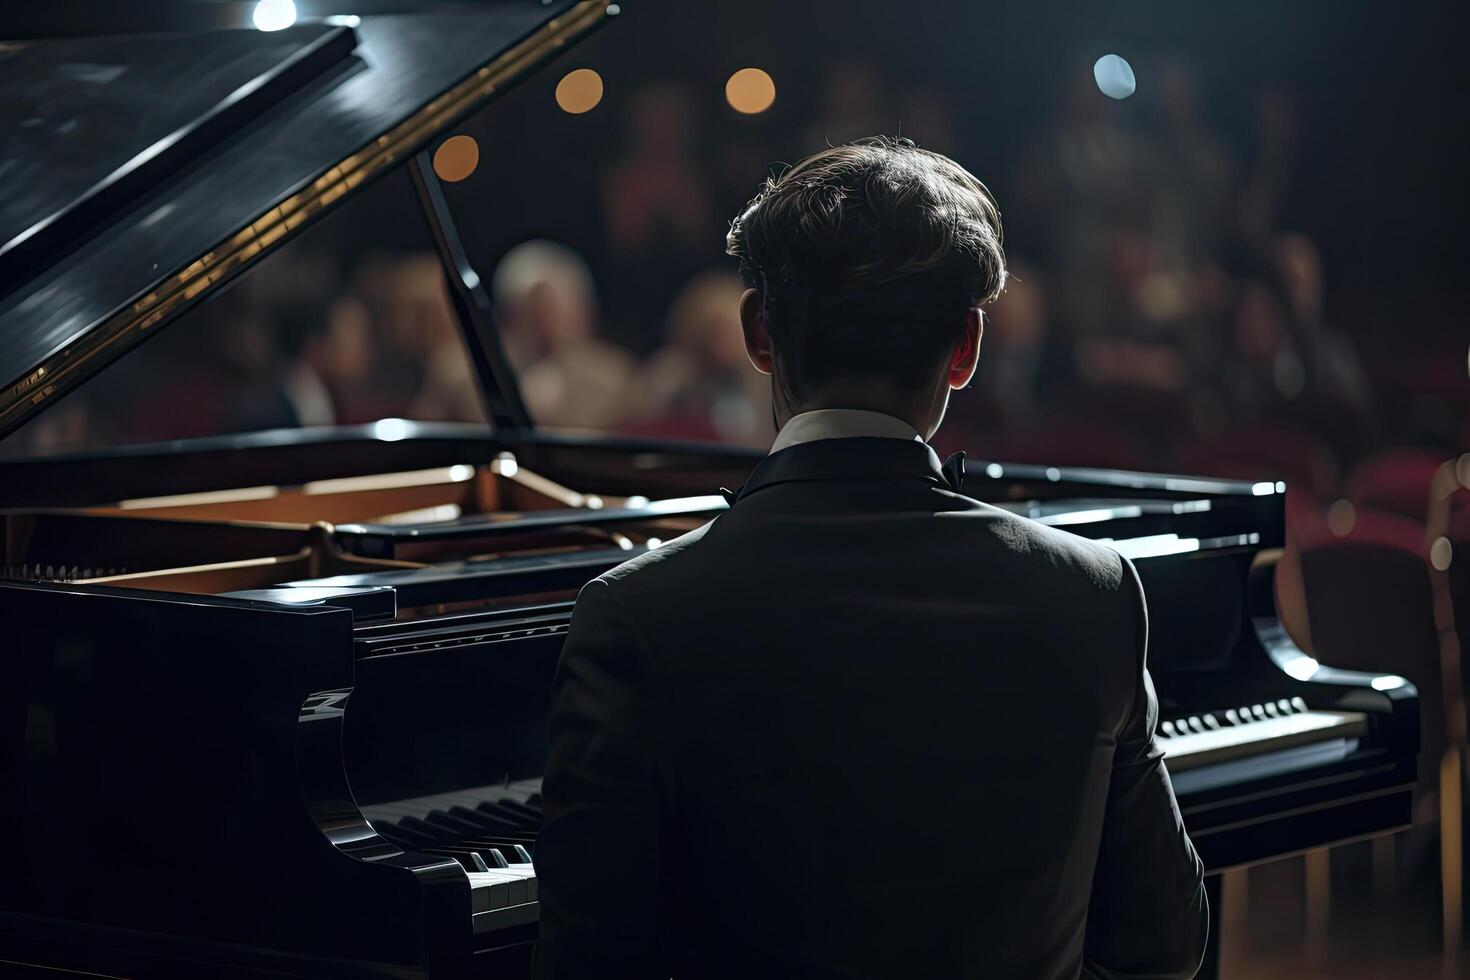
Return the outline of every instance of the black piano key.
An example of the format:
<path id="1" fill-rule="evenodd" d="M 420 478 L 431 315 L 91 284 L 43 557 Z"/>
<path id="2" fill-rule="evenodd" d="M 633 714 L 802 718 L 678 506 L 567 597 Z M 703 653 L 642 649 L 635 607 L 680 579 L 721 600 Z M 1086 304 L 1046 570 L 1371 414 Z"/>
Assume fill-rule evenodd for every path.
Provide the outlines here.
<path id="1" fill-rule="evenodd" d="M 442 841 L 450 838 L 452 834 L 432 825 L 421 819 L 411 816 L 400 818 L 397 825 L 400 829 L 414 832 L 433 841 Z"/>
<path id="2" fill-rule="evenodd" d="M 529 831 L 521 829 L 499 829 L 483 832 L 463 838 L 479 841 L 510 844 L 519 843 L 529 847 L 533 844 L 537 836 L 536 831 Z"/>
<path id="3" fill-rule="evenodd" d="M 449 812 L 440 810 L 435 810 L 426 815 L 425 821 L 434 826 L 442 828 L 452 836 L 456 836 L 466 833 L 474 833 L 485 829 L 482 825 L 469 821 Z"/>
<path id="4" fill-rule="evenodd" d="M 516 826 L 512 821 L 480 810 L 471 809 L 461 805 L 457 805 L 450 808 L 448 814 L 472 825 L 475 831 L 482 832 L 494 832 Z"/>
<path id="5" fill-rule="evenodd" d="M 503 856 L 508 863 L 525 863 L 530 860 L 530 856 L 534 849 L 534 841 L 526 840 L 511 840 L 498 838 L 469 838 L 458 843 L 478 849 L 495 849 Z"/>
<path id="6" fill-rule="evenodd" d="M 413 850 L 421 846 L 421 842 L 415 841 L 409 836 L 396 833 L 393 829 L 386 826 L 375 826 L 375 829 L 382 838 L 392 844 L 404 850 Z"/>
<path id="7" fill-rule="evenodd" d="M 518 814 L 497 813 L 491 810 L 487 810 L 487 804 L 481 804 L 481 812 L 500 818 L 500 826 L 495 827 L 492 833 L 524 833 L 536 830 L 541 826 L 541 820 L 534 823 Z"/>
<path id="8" fill-rule="evenodd" d="M 505 845 L 497 845 L 468 841 L 461 841 L 452 846 L 457 850 L 474 852 L 484 862 L 489 870 L 494 870 L 498 868 L 507 868 L 518 861 L 512 848 Z"/>
<path id="9" fill-rule="evenodd" d="M 510 827 L 517 829 L 538 829 L 542 820 L 539 814 L 531 815 L 517 811 L 508 807 L 503 803 L 481 803 L 477 809 L 483 813 L 500 817 L 505 820 Z"/>
<path id="10" fill-rule="evenodd" d="M 503 799 L 498 801 L 501 806 L 512 812 L 520 814 L 529 820 L 539 823 L 542 818 L 542 810 L 538 807 L 532 807 L 515 800 Z"/>
<path id="11" fill-rule="evenodd" d="M 496 802 L 492 802 L 487 800 L 475 808 L 476 813 L 489 815 L 507 823 L 520 820 L 520 815 L 506 809 Z"/>
<path id="12" fill-rule="evenodd" d="M 428 853 L 450 857 L 456 861 L 467 871 L 488 871 L 490 867 L 479 852 L 469 849 L 450 847 L 436 847 L 427 849 Z"/>
<path id="13" fill-rule="evenodd" d="M 398 824 L 375 824 L 374 827 L 381 836 L 404 848 L 418 848 L 436 843 L 441 837 L 436 833 L 424 833 L 411 828 L 406 828 Z"/>

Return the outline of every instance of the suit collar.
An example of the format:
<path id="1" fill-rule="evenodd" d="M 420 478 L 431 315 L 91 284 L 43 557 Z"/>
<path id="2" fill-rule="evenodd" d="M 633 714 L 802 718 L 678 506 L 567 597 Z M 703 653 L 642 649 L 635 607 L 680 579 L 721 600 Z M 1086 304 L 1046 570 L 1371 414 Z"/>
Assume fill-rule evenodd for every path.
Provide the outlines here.
<path id="1" fill-rule="evenodd" d="M 796 482 L 870 482 L 923 480 L 939 488 L 962 492 L 964 453 L 957 453 L 942 465 L 934 450 L 923 441 L 876 437 L 825 438 L 803 443 L 772 453 L 759 463 L 743 485 L 732 492 L 721 489 L 731 503 L 778 484 Z"/>

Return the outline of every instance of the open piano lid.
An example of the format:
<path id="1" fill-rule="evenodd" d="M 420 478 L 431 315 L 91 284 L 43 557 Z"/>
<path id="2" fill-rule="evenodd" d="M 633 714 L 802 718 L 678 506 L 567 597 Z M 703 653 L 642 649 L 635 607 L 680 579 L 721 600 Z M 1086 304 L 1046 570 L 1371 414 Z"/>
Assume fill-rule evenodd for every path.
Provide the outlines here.
<path id="1" fill-rule="evenodd" d="M 501 0 L 459 12 L 351 18 L 340 24 L 307 24 L 274 33 L 241 31 L 0 44 L 0 254 L 0 439 L 334 208 L 353 191 L 408 159 L 439 135 L 618 10 L 605 0 Z"/>

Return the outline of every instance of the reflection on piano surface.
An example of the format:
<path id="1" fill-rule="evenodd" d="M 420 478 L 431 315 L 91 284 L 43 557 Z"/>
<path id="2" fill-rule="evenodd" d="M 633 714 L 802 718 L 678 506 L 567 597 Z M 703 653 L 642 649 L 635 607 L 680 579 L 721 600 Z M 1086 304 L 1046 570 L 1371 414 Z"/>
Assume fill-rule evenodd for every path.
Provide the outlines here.
<path id="1" fill-rule="evenodd" d="M 262 433 L 0 463 L 0 774 L 0 837 L 17 846 L 0 881 L 0 959 L 110 975 L 515 976 L 525 973 L 537 915 L 534 856 L 550 682 L 577 588 L 596 575 L 714 517 L 726 506 L 714 489 L 741 484 L 756 456 L 734 449 L 554 438 L 531 428 L 431 169 L 408 162 L 438 245 L 495 427 L 409 424 Z M 1418 751 L 1418 695 L 1401 677 L 1340 672 L 1299 652 L 1276 619 L 1272 578 L 1284 535 L 1281 485 L 994 463 L 972 467 L 968 494 L 1114 546 L 1135 560 L 1151 603 L 1152 667 L 1163 710 L 1160 734 L 1190 832 L 1212 873 L 1408 823 Z M 104 194 L 60 201 L 107 220 L 39 225 L 37 244 L 0 257 L 19 276 L 0 300 L 1 437 L 15 431 L 104 365 L 214 291 L 376 173 L 400 162 L 508 81 L 601 20 L 606 4 L 558 0 L 362 23 L 333 49 L 354 45 L 349 61 L 300 73 L 298 99 L 250 106 L 253 139 L 279 152 L 252 156 L 249 180 L 218 155 L 193 168 L 178 159 Z M 169 241 L 156 275 L 131 261 L 141 234 Z M 209 125 L 182 146 L 201 154 L 228 129 Z M 233 239 L 194 218 L 201 200 Z M 165 215 L 145 229 L 128 215 Z"/>
<path id="2" fill-rule="evenodd" d="M 289 488 L 271 485 L 141 498 L 77 509 L 15 512 L 0 516 L 0 577 L 212 594 L 267 588 L 294 580 L 398 569 L 420 569 L 433 562 L 555 555 L 590 550 L 620 551 L 690 530 L 720 502 L 718 497 L 665 500 L 653 506 L 647 499 L 579 494 L 519 466 L 511 453 L 501 453 L 487 465 L 458 464 L 417 471 L 317 480 Z"/>

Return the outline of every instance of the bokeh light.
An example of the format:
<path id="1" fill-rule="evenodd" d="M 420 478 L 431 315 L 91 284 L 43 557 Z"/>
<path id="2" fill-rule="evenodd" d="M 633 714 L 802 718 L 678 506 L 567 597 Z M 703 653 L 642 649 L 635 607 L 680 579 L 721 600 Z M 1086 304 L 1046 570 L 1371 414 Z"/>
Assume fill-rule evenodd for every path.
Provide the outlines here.
<path id="1" fill-rule="evenodd" d="M 293 25 L 297 18 L 297 11 L 293 0 L 259 0 L 252 12 L 252 22 L 257 29 L 266 32 L 282 30 Z"/>
<path id="2" fill-rule="evenodd" d="M 584 68 L 571 71 L 562 78 L 556 87 L 555 96 L 558 106 L 563 110 L 571 114 L 581 114 L 589 111 L 599 104 L 604 94 L 604 84 L 600 75 L 594 70 Z"/>
<path id="3" fill-rule="evenodd" d="M 468 178 L 475 170 L 479 161 L 479 151 L 477 142 L 470 135 L 460 134 L 451 137 L 443 142 L 433 154 L 433 168 L 438 177 L 445 182 L 454 183 Z"/>
<path id="4" fill-rule="evenodd" d="M 1430 558 L 1432 566 L 1438 571 L 1446 571 L 1450 568 L 1453 557 L 1453 545 L 1449 538 L 1442 536 L 1433 541 L 1430 551 Z"/>
<path id="5" fill-rule="evenodd" d="M 1133 70 L 1128 62 L 1117 54 L 1106 54 L 1096 61 L 1093 68 L 1094 78 L 1100 90 L 1107 96 L 1116 100 L 1126 99 L 1136 91 L 1136 80 Z"/>
<path id="6" fill-rule="evenodd" d="M 1328 527 L 1332 534 L 1338 537 L 1347 537 L 1352 531 L 1356 523 L 1356 512 L 1352 503 L 1345 499 L 1338 499 L 1331 504 L 1327 512 L 1326 518 Z"/>
<path id="7" fill-rule="evenodd" d="M 775 102 L 776 90 L 772 77 L 762 69 L 752 67 L 736 71 L 727 81 L 725 90 L 728 103 L 738 112 L 749 115 L 763 113 Z"/>

